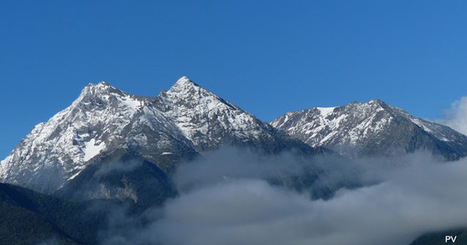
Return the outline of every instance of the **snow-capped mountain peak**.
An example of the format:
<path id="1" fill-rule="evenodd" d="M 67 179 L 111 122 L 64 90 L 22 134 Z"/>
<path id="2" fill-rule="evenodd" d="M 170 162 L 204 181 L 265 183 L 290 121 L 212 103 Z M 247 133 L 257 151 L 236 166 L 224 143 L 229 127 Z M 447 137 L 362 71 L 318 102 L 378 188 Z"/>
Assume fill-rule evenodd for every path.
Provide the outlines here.
<path id="1" fill-rule="evenodd" d="M 117 94 L 123 94 L 121 93 L 123 92 L 118 89 L 103 81 L 100 82 L 95 84 L 91 83 L 90 83 L 83 88 L 81 92 L 80 97 L 91 96 L 98 96 L 106 94 L 113 92 Z"/>
<path id="2" fill-rule="evenodd" d="M 82 91 L 79 96 L 70 106 L 56 114 L 46 122 L 38 124 L 20 143 L 0 165 L 0 179 L 6 180 L 11 183 L 23 182 L 23 186 L 32 187 L 45 192 L 58 187 L 63 181 L 74 176 L 87 166 L 87 162 L 97 155 L 111 149 L 122 142 L 122 135 L 128 130 L 128 126 L 133 122 L 135 115 L 139 114 L 148 100 L 142 97 L 137 97 L 121 91 L 105 82 L 101 82 L 97 84 L 88 84 Z M 41 181 L 48 184 L 41 185 L 40 190 L 37 186 Z M 54 181 L 49 180 L 50 175 L 55 175 Z M 34 178 L 27 173 L 33 174 Z"/>
<path id="3" fill-rule="evenodd" d="M 252 146 L 265 151 L 275 152 L 288 147 L 300 147 L 306 151 L 310 149 L 307 145 L 280 134 L 267 123 L 262 122 L 238 107 L 196 84 L 186 77 L 182 77 L 167 91 L 163 91 L 155 98 L 133 96 L 103 82 L 87 85 L 76 100 L 68 107 L 55 115 L 46 122 L 38 124 L 18 145 L 5 160 L 0 162 L 0 181 L 17 184 L 43 192 L 50 193 L 77 176 L 92 163 L 98 162 L 110 154 L 121 152 L 130 152 L 153 163 L 163 171 L 171 171 L 175 167 L 174 163 L 182 159 L 189 159 L 203 152 L 216 149 L 225 144 Z"/>
<path id="4" fill-rule="evenodd" d="M 147 100 L 146 98 L 140 97 L 135 96 L 122 91 L 112 86 L 107 83 L 102 81 L 96 84 L 91 83 L 84 87 L 79 96 L 73 103 L 72 106 L 77 106 L 77 104 L 87 105 L 88 104 L 105 106 L 118 107 L 128 107 L 133 110 L 137 110 L 143 106 Z"/>
<path id="5" fill-rule="evenodd" d="M 185 91 L 189 90 L 194 87 L 200 87 L 200 86 L 192 81 L 186 76 L 182 76 L 177 80 L 171 88 L 170 90 L 174 92 L 178 92 Z"/>
<path id="6" fill-rule="evenodd" d="M 269 125 L 265 124 L 232 103 L 222 98 L 198 85 L 186 77 L 182 77 L 167 91 L 161 92 L 156 98 L 155 105 L 174 121 L 188 139 L 192 141 L 198 151 L 203 151 L 218 148 L 222 142 L 250 138 L 258 137 Z"/>
<path id="7" fill-rule="evenodd" d="M 228 109 L 233 109 L 235 110 L 240 109 L 233 104 L 221 98 L 215 94 L 205 89 L 189 79 L 187 76 L 183 76 L 167 91 L 159 96 L 157 97 L 166 97 L 166 100 L 169 100 L 172 104 L 181 105 L 187 108 L 188 107 L 196 107 L 200 110 L 211 110 L 216 108 L 221 110 Z"/>
<path id="8" fill-rule="evenodd" d="M 180 78 L 179 78 L 166 93 L 171 96 L 174 97 L 185 97 L 195 95 L 195 96 L 199 96 L 204 93 L 211 93 L 197 84 L 192 81 L 188 78 L 189 77 L 184 76 Z"/>
<path id="9" fill-rule="evenodd" d="M 362 155 L 396 155 L 417 150 L 427 150 L 437 154 L 442 153 L 447 159 L 454 159 L 467 154 L 467 138 L 448 127 L 427 121 L 413 116 L 401 109 L 387 104 L 381 100 L 375 99 L 364 103 L 354 102 L 344 106 L 334 107 L 316 107 L 300 111 L 286 113 L 282 116 L 275 119 L 271 122 L 272 126 L 285 131 L 290 135 L 301 140 L 310 145 L 326 147 L 350 157 L 356 157 Z"/>

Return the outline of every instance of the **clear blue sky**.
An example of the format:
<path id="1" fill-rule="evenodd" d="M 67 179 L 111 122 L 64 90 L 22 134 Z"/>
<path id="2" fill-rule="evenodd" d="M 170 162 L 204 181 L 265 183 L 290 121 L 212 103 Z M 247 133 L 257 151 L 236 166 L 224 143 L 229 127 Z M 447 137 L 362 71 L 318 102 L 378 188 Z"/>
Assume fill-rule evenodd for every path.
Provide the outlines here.
<path id="1" fill-rule="evenodd" d="M 181 75 L 186 75 L 199 84 L 236 104 L 264 121 L 268 121 L 286 112 L 317 106 L 332 106 L 378 98 L 420 117 L 431 119 L 438 118 L 451 103 L 467 93 L 467 14 L 467 0 L 382 1 L 216 1 L 27 1 L 5 0 L 0 2 L 0 95 L 1 113 L 0 158 L 4 158 L 35 124 L 46 120 L 72 102 L 87 83 L 105 81 L 123 90 L 137 95 L 156 96 L 161 89 L 168 89 Z"/>

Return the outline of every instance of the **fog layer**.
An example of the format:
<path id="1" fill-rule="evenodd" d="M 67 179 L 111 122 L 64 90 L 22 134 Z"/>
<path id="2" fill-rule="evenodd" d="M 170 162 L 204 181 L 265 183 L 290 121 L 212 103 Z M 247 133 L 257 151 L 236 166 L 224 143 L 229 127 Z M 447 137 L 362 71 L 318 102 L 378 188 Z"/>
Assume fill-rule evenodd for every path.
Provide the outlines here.
<path id="1" fill-rule="evenodd" d="M 467 226 L 467 177 L 467 160 L 446 163 L 440 162 L 425 153 L 417 153 L 404 156 L 397 160 L 379 159 L 367 159 L 353 162 L 342 160 L 330 159 L 328 166 L 326 159 L 302 160 L 288 154 L 270 157 L 260 156 L 235 149 L 226 149 L 210 154 L 204 158 L 181 166 L 174 177 L 177 185 L 181 191 L 179 196 L 168 201 L 163 208 L 151 210 L 158 215 L 145 214 L 150 221 L 142 229 L 134 229 L 124 237 L 119 236 L 120 243 L 153 244 L 200 244 L 295 244 L 299 245 L 320 244 L 347 245 L 378 244 L 383 245 L 408 244 L 418 236 L 427 232 Z M 270 177 L 294 176 L 302 171 L 319 171 L 318 177 L 309 189 L 298 191 L 285 185 L 271 184 Z M 312 198 L 309 190 L 322 187 L 326 185 L 340 186 L 333 197 L 327 200 Z M 345 183 L 356 179 L 365 185 L 350 189 L 335 183 Z"/>

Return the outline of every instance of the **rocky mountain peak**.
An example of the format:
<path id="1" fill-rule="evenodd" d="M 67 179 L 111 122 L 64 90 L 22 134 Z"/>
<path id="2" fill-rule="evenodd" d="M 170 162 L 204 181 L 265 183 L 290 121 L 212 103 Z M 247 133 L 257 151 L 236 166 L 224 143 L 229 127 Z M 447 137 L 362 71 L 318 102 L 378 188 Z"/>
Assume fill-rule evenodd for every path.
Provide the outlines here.
<path id="1" fill-rule="evenodd" d="M 171 88 L 170 91 L 176 92 L 179 91 L 183 91 L 192 89 L 194 87 L 200 87 L 200 86 L 192 81 L 186 76 L 182 76 L 177 80 Z"/>
<path id="2" fill-rule="evenodd" d="M 213 95 L 213 94 L 192 81 L 188 78 L 188 77 L 184 76 L 180 78 L 174 83 L 174 84 L 166 93 L 169 97 L 173 98 L 184 99 L 199 99 L 206 96 Z"/>
<path id="3" fill-rule="evenodd" d="M 180 159 L 190 159 L 200 153 L 218 148 L 224 145 L 254 146 L 269 152 L 277 151 L 291 144 L 289 139 L 280 134 L 269 125 L 259 120 L 227 101 L 208 91 L 191 81 L 186 77 L 181 77 L 169 91 L 162 92 L 155 98 L 138 97 L 124 92 L 104 82 L 87 85 L 76 100 L 67 108 L 59 112 L 47 121 L 36 126 L 21 142 L 7 158 L 0 163 L 0 181 L 17 184 L 49 193 L 61 187 L 65 183 L 72 180 L 91 164 L 100 161 L 103 156 L 116 152 L 127 151 L 153 163 L 162 170 L 169 171 L 175 167 L 174 163 Z M 293 146 L 304 146 L 293 141 Z"/>
<path id="4" fill-rule="evenodd" d="M 373 99 L 371 100 L 365 103 L 368 103 L 366 104 L 378 105 L 382 106 L 383 105 L 387 105 L 386 103 L 378 99 Z"/>
<path id="5" fill-rule="evenodd" d="M 86 111 L 103 110 L 122 111 L 122 108 L 127 109 L 132 111 L 136 111 L 143 107 L 148 100 L 147 98 L 135 96 L 128 93 L 124 92 L 109 84 L 103 81 L 96 84 L 91 83 L 84 87 L 81 92 L 79 96 L 73 103 L 70 109 L 75 110 L 82 110 Z"/>
<path id="6" fill-rule="evenodd" d="M 167 114 L 181 115 L 187 113 L 192 117 L 195 114 L 202 114 L 225 111 L 232 110 L 237 110 L 241 111 L 241 109 L 229 102 L 221 98 L 215 94 L 205 89 L 189 79 L 185 76 L 183 76 L 167 91 L 163 91 L 155 98 L 155 103 L 160 110 L 169 113 Z"/>
<path id="7" fill-rule="evenodd" d="M 293 137 L 297 138 L 312 146 L 321 146 L 331 149 L 349 157 L 356 157 L 364 155 L 386 155 L 395 156 L 399 154 L 421 150 L 427 150 L 437 154 L 441 154 L 447 159 L 455 159 L 467 155 L 467 138 L 451 129 L 445 126 L 434 123 L 412 116 L 400 108 L 389 105 L 382 101 L 376 99 L 365 102 L 353 102 L 344 106 L 326 108 L 322 107 L 316 107 L 305 110 L 287 113 L 273 120 L 270 125 L 286 132 Z"/>
<path id="8" fill-rule="evenodd" d="M 197 151 L 202 152 L 216 149 L 225 144 L 242 145 L 240 144 L 259 145 L 263 144 L 268 140 L 272 140 L 276 137 L 274 129 L 269 125 L 259 120 L 228 101 L 205 89 L 190 80 L 186 77 L 182 77 L 167 91 L 163 91 L 157 96 L 153 102 L 154 106 L 174 121 L 185 137 L 191 141 Z M 263 139 L 263 143 L 259 142 Z"/>
<path id="9" fill-rule="evenodd" d="M 213 93 L 195 83 L 185 76 L 184 76 L 179 79 L 176 82 L 169 90 L 159 96 L 165 96 L 164 100 L 169 100 L 173 104 L 182 105 L 185 107 L 193 107 L 206 106 L 214 102 L 215 103 L 219 102 L 233 109 L 238 109 L 232 104 L 224 100 Z"/>
<path id="10" fill-rule="evenodd" d="M 98 96 L 107 95 L 113 93 L 116 95 L 123 95 L 123 92 L 107 83 L 103 81 L 100 82 L 96 84 L 90 83 L 82 89 L 80 96 L 80 97 L 91 96 Z"/>
<path id="11" fill-rule="evenodd" d="M 349 104 L 344 106 L 340 106 L 341 108 L 343 107 L 355 109 L 375 110 L 380 109 L 381 111 L 381 109 L 385 110 L 389 108 L 390 106 L 384 102 L 378 99 L 372 99 L 372 100 L 365 102 L 353 102 Z"/>
<path id="12" fill-rule="evenodd" d="M 140 114 L 146 103 L 146 99 L 128 94 L 104 82 L 96 84 L 88 84 L 82 91 L 79 97 L 68 107 L 56 114 L 46 122 L 38 124 L 20 143 L 0 165 L 0 179 L 9 179 L 10 183 L 22 182 L 24 186 L 33 187 L 39 190 L 47 192 L 61 185 L 64 180 L 71 178 L 85 168 L 90 160 L 99 154 L 113 149 L 123 144 L 136 116 Z M 49 179 L 49 175 L 55 174 L 55 179 Z M 35 177 L 25 174 L 29 172 Z"/>

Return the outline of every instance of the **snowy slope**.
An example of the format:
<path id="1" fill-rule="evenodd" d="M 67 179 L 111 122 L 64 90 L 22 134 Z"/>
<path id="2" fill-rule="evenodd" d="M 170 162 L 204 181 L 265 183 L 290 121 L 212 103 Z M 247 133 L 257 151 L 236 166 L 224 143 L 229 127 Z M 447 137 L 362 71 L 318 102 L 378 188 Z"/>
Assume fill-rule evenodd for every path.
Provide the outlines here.
<path id="1" fill-rule="evenodd" d="M 317 107 L 295 112 L 290 112 L 273 120 L 271 125 L 286 132 L 290 135 L 299 139 L 312 146 L 323 146 L 347 156 L 354 157 L 361 155 L 395 155 L 406 152 L 410 152 L 420 149 L 443 155 L 449 159 L 465 156 L 467 152 L 467 137 L 445 126 L 427 121 L 410 115 L 401 109 L 391 106 L 379 100 L 372 100 L 366 103 L 355 102 L 345 106 L 324 108 Z"/>
<path id="2" fill-rule="evenodd" d="M 105 157 L 123 152 L 153 163 L 167 175 L 174 170 L 176 163 L 184 159 L 190 159 L 206 151 L 217 149 L 223 145 L 247 146 L 266 152 L 278 152 L 284 150 L 297 149 L 301 152 L 314 154 L 315 149 L 275 129 L 267 123 L 262 122 L 231 103 L 204 89 L 187 78 L 182 76 L 168 91 L 163 91 L 156 97 L 138 97 L 121 91 L 106 83 L 90 84 L 83 89 L 81 94 L 69 107 L 53 116 L 49 121 L 37 125 L 20 143 L 7 158 L 0 162 L 0 181 L 16 184 L 50 194 L 78 175 L 92 163 L 100 164 Z"/>
<path id="3" fill-rule="evenodd" d="M 182 144 L 186 144 L 188 148 L 190 144 L 183 136 L 176 126 L 160 112 L 148 106 L 150 99 L 131 95 L 123 92 L 106 83 L 102 82 L 98 84 L 90 84 L 83 89 L 80 95 L 69 107 L 58 113 L 46 122 L 38 124 L 20 143 L 5 160 L 0 162 L 0 177 L 2 181 L 20 185 L 45 192 L 53 191 L 65 182 L 78 174 L 98 155 L 110 152 L 120 147 L 131 147 L 135 148 L 139 146 L 149 147 L 156 154 L 173 150 L 175 142 Z M 158 142 L 151 142 L 156 138 Z"/>
<path id="4" fill-rule="evenodd" d="M 201 152 L 216 149 L 225 144 L 236 144 L 243 143 L 256 145 L 261 144 L 260 141 L 285 141 L 290 140 L 279 133 L 267 123 L 262 122 L 233 104 L 221 98 L 191 81 L 186 77 L 182 77 L 167 91 L 162 91 L 156 99 L 155 105 L 176 123 L 185 136 L 192 142 L 197 150 Z M 268 151 L 271 149 L 264 149 Z"/>

